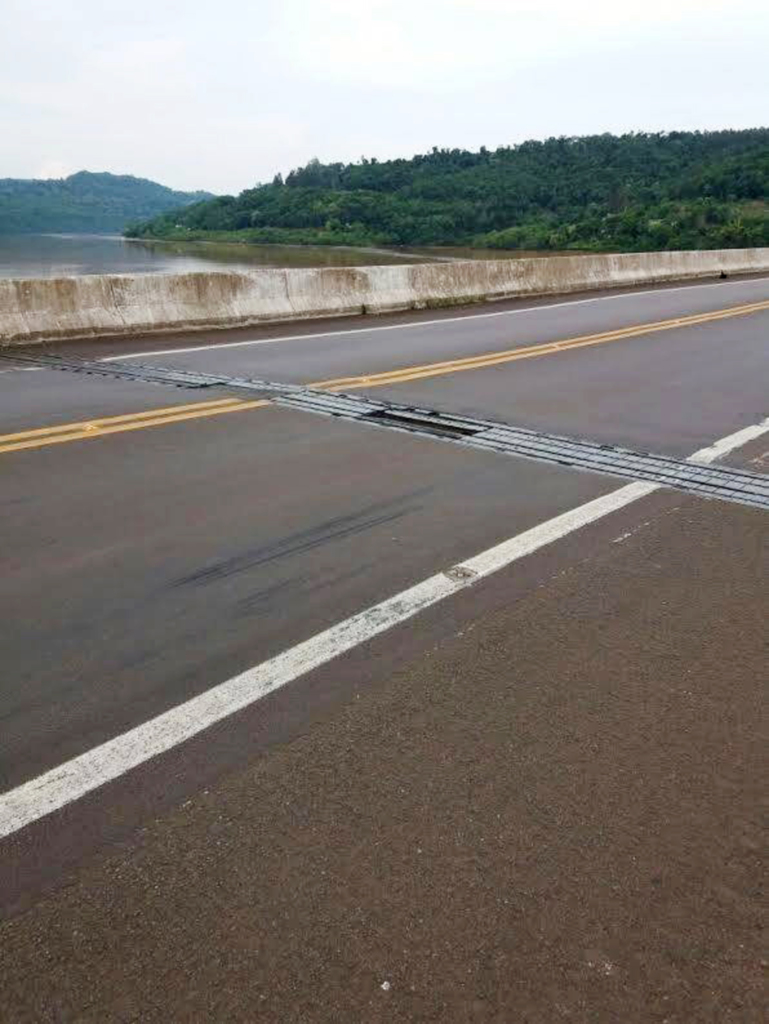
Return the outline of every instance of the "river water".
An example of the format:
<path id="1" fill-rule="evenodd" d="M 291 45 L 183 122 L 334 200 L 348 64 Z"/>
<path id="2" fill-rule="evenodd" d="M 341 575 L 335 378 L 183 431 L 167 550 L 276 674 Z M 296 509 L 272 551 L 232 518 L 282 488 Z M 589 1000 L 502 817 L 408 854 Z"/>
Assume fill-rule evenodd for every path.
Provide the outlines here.
<path id="1" fill-rule="evenodd" d="M 448 248 L 423 248 L 415 250 L 380 249 L 361 249 L 321 246 L 244 245 L 233 243 L 183 242 L 151 242 L 101 235 L 29 235 L 0 236 L 0 278 L 56 277 L 88 274 L 135 273 L 178 273 L 219 270 L 298 267 L 355 266 L 452 261 L 457 259 L 520 258 L 526 256 L 551 256 L 557 253 Z"/>

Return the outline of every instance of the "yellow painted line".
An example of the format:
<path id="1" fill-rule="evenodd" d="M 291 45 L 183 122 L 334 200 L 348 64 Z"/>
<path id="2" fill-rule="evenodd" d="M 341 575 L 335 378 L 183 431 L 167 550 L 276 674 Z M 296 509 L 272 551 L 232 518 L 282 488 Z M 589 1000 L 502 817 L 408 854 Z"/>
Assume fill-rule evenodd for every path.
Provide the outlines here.
<path id="1" fill-rule="evenodd" d="M 457 372 L 490 367 L 518 360 L 555 354 L 577 348 L 602 344 L 657 332 L 708 323 L 722 319 L 751 314 L 769 309 L 769 300 L 657 322 L 634 325 L 610 331 L 446 361 L 394 369 L 375 374 L 316 382 L 307 386 L 334 392 L 394 384 Z M 246 401 L 234 398 L 224 398 L 219 400 L 182 405 L 80 422 L 44 427 L 0 436 L 0 454 L 72 441 L 81 440 L 212 416 L 261 408 L 271 404 L 269 400 Z"/>
<path id="2" fill-rule="evenodd" d="M 662 321 L 635 325 L 610 331 L 489 353 L 447 361 L 401 368 L 368 375 L 328 380 L 315 383 L 311 386 L 335 392 L 394 384 L 452 373 L 485 368 L 519 360 L 555 354 L 572 349 L 608 343 L 648 334 L 711 322 L 732 317 L 747 315 L 769 309 L 769 300 L 760 302 Z"/>
<path id="3" fill-rule="evenodd" d="M 13 434 L 0 435 L 0 445 L 8 442 L 25 440 L 44 436 L 98 429 L 120 423 L 128 423 L 147 418 L 156 418 L 181 414 L 190 411 L 218 407 L 229 406 L 238 402 L 237 398 L 231 397 L 214 401 L 180 405 L 97 419 L 38 428 Z"/>
<path id="4" fill-rule="evenodd" d="M 0 436 L 0 454 L 72 441 L 101 437 L 106 435 L 229 413 L 246 411 L 271 404 L 267 400 L 245 401 L 237 399 L 225 399 L 218 401 L 179 406 L 47 428 L 8 435 Z"/>

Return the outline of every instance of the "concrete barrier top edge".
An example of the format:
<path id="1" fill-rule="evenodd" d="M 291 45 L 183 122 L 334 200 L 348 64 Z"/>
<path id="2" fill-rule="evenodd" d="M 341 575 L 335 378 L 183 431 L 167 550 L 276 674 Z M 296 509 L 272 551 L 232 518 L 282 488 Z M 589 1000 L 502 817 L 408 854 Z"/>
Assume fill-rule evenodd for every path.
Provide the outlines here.
<path id="1" fill-rule="evenodd" d="M 83 337 L 90 338 L 249 326 L 262 322 L 308 318 L 538 296 L 693 279 L 707 275 L 769 272 L 769 248 L 600 254 L 356 267 L 195 271 L 189 273 L 86 275 L 80 277 L 0 279 L 0 345 Z"/>

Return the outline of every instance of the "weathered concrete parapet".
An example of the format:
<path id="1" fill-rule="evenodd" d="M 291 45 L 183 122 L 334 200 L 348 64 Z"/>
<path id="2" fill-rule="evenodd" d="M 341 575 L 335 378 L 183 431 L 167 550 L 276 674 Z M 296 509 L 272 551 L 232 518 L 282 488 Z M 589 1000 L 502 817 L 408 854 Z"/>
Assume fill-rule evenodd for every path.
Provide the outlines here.
<path id="1" fill-rule="evenodd" d="M 181 274 L 99 275 L 49 279 L 0 279 L 0 345 L 75 338 L 146 334 L 255 324 L 262 322 L 443 306 L 516 297 L 543 295 L 744 273 L 769 273 L 769 249 L 757 249 L 593 255 L 351 268 L 281 269 Z"/>

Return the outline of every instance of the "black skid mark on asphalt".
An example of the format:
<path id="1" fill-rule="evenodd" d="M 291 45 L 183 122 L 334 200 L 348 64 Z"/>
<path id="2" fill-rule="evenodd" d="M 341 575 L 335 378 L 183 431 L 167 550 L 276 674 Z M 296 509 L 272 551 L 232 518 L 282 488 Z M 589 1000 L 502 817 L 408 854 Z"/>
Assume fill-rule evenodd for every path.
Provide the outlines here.
<path id="1" fill-rule="evenodd" d="M 238 600 L 236 604 L 236 614 L 242 616 L 250 615 L 265 606 L 269 607 L 274 599 L 278 598 L 282 600 L 293 591 L 297 590 L 302 581 L 297 577 L 292 577 L 257 589 Z"/>
<path id="2" fill-rule="evenodd" d="M 285 602 L 286 598 L 308 597 L 325 590 L 348 583 L 364 576 L 375 568 L 375 563 L 369 562 L 350 570 L 327 576 L 312 583 L 308 577 L 294 576 L 280 582 L 256 590 L 238 600 L 235 606 L 234 614 L 241 618 L 250 617 L 263 611 L 270 612 L 276 599 Z"/>
<path id="3" fill-rule="evenodd" d="M 290 558 L 399 520 L 412 513 L 420 510 L 424 506 L 412 499 L 428 494 L 431 488 L 424 488 L 406 495 L 395 501 L 366 506 L 356 513 L 334 517 L 308 529 L 291 534 L 279 540 L 224 559 L 173 580 L 170 585 L 175 588 L 193 585 L 203 585 L 221 580 L 285 558 Z"/>

